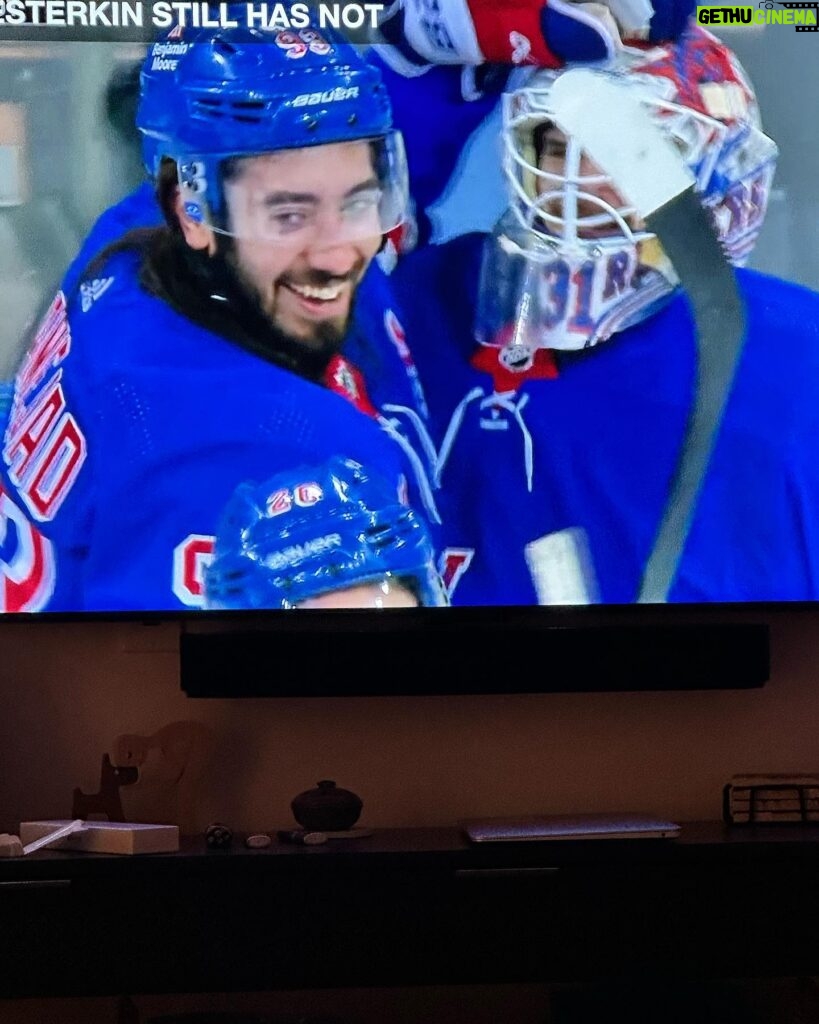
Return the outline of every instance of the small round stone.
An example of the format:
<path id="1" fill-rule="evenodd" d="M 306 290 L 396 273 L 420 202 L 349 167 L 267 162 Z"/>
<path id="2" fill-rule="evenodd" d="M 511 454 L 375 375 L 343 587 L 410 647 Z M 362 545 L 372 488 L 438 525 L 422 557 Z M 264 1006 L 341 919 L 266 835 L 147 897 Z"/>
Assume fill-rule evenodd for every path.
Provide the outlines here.
<path id="1" fill-rule="evenodd" d="M 265 834 L 252 834 L 247 837 L 245 841 L 246 846 L 250 848 L 264 848 L 270 845 L 272 840 L 270 836 Z"/>

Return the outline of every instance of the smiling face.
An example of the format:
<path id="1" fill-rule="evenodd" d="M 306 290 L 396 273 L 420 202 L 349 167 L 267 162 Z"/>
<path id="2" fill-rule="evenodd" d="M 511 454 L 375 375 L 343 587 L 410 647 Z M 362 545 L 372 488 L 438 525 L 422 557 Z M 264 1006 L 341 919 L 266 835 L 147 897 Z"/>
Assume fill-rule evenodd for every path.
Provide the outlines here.
<path id="1" fill-rule="evenodd" d="M 228 233 L 233 236 L 228 257 L 244 286 L 254 295 L 272 324 L 290 337 L 317 348 L 326 344 L 328 337 L 343 337 L 348 325 L 356 288 L 379 248 L 382 236 L 379 214 L 380 187 L 373 168 L 371 145 L 366 140 L 288 150 L 237 159 L 224 186 L 228 218 Z"/>
<path id="2" fill-rule="evenodd" d="M 546 214 L 568 225 L 576 221 L 577 237 L 584 239 L 601 238 L 619 231 L 623 226 L 617 214 L 632 232 L 640 230 L 645 226 L 629 209 L 627 204 L 603 170 L 584 152 L 567 142 L 566 136 L 553 124 L 545 124 L 536 141 L 538 174 L 536 181 L 536 193 L 540 200 L 538 206 Z"/>

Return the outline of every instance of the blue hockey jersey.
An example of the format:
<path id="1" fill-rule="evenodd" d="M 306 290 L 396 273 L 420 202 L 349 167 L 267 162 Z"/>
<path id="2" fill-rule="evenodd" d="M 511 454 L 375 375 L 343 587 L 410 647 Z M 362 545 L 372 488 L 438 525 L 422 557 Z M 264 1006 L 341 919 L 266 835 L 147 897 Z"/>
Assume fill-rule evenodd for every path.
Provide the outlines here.
<path id="1" fill-rule="evenodd" d="M 406 306 L 407 329 L 425 385 L 440 450 L 441 505 L 445 526 L 445 550 L 453 604 L 633 603 L 663 513 L 692 402 L 696 354 L 694 328 L 687 299 L 680 293 L 662 312 L 593 349 L 559 354 L 556 376 L 532 374 L 496 392 L 491 374 L 474 366 L 473 318 L 483 236 L 472 235 L 412 253 L 399 263 L 391 281 L 399 296 L 425 296 Z M 749 314 L 746 342 L 669 599 L 675 602 L 805 601 L 819 596 L 819 294 L 752 271 L 738 271 Z"/>
<path id="2" fill-rule="evenodd" d="M 125 197 L 102 212 L 93 225 L 63 277 L 62 290 L 67 296 L 71 295 L 86 272 L 94 257 L 98 256 L 108 246 L 135 228 L 160 226 L 165 223 L 161 210 L 156 200 L 155 187 L 152 182 L 146 180 Z"/>
<path id="3" fill-rule="evenodd" d="M 263 480 L 282 466 L 316 462 L 338 454 L 382 468 L 417 508 L 435 515 L 428 486 L 430 454 L 414 367 L 409 359 L 399 321 L 388 307 L 362 302 L 338 367 L 339 375 L 363 382 L 376 416 L 360 410 L 348 397 L 295 375 L 192 323 L 138 286 L 136 253 L 124 252 L 109 259 L 96 278 L 79 280 L 69 297 L 59 292 L 16 376 L 14 401 L 2 446 L 5 488 L 0 487 L 0 515 L 6 526 L 2 551 L 0 607 L 7 611 L 149 611 L 197 607 L 202 604 L 202 577 L 220 512 L 240 480 Z"/>

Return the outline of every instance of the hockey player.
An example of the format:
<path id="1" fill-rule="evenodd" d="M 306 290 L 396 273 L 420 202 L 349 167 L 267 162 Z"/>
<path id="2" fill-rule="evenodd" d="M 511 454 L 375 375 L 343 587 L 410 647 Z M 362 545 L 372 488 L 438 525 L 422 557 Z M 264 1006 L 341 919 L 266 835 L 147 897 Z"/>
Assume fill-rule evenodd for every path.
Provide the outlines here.
<path id="1" fill-rule="evenodd" d="M 469 230 L 489 229 L 506 203 L 497 159 L 500 130 L 500 97 L 509 82 L 524 79 L 537 67 L 558 67 L 568 63 L 597 61 L 620 51 L 623 38 L 643 37 L 652 41 L 676 38 L 693 8 L 693 0 L 609 0 L 605 3 L 529 0 L 508 5 L 489 0 L 442 0 L 433 5 L 426 0 L 399 0 L 388 7 L 365 55 L 380 68 L 393 108 L 395 125 L 405 139 L 414 212 L 391 236 L 386 249 L 405 251 L 428 240 L 442 241 Z M 99 217 L 62 282 L 67 293 L 75 285 L 94 255 L 130 228 L 161 223 L 152 181 L 158 167 L 152 136 L 142 131 L 142 156 L 149 179 Z M 164 38 L 149 48 L 140 76 L 140 122 L 145 129 L 162 116 L 167 77 L 153 67 L 156 50 L 169 42 Z M 480 203 L 473 200 L 476 180 L 481 182 Z M 237 3 L 234 18 L 242 20 L 245 5 Z M 390 267 L 389 250 L 381 262 Z"/>
<path id="2" fill-rule="evenodd" d="M 242 483 L 229 501 L 216 532 L 214 556 L 205 573 L 205 603 L 208 608 L 225 610 L 305 607 L 388 608 L 447 605 L 447 596 L 436 568 L 434 547 L 424 521 L 408 506 L 399 502 L 390 484 L 352 460 L 339 457 L 317 466 L 301 466 L 281 471 L 262 484 Z"/>
<path id="3" fill-rule="evenodd" d="M 2 494 L 6 611 L 162 610 L 202 605 L 202 570 L 210 555 L 217 516 L 239 480 L 263 478 L 275 467 L 322 461 L 340 452 L 385 474 L 394 487 L 436 516 L 424 466 L 429 454 L 418 390 L 397 321 L 371 321 L 356 292 L 387 232 L 401 222 L 406 204 L 406 175 L 400 137 L 392 128 L 389 102 L 378 74 L 348 43 L 305 30 L 296 39 L 244 29 L 215 32 L 180 54 L 164 88 L 165 106 L 149 127 L 158 165 L 158 198 L 168 225 L 126 235 L 97 260 L 95 271 L 71 295 L 57 294 L 16 377 L 14 401 L 3 444 L 3 463 L 11 493 Z"/>
<path id="4" fill-rule="evenodd" d="M 407 305 L 407 326 L 439 436 L 443 511 L 454 604 L 627 604 L 640 599 L 642 577 L 665 510 L 695 393 L 697 325 L 673 267 L 656 236 L 639 223 L 607 175 L 562 128 L 552 95 L 567 72 L 539 72 L 527 87 L 507 95 L 505 109 L 506 172 L 513 204 L 493 235 L 475 234 L 416 251 L 398 263 L 392 282 L 399 296 L 425 294 L 425 301 Z M 801 601 L 819 598 L 819 416 L 819 298 L 814 292 L 742 268 L 736 271 L 746 312 L 745 340 L 667 600 L 677 602 Z M 625 52 L 598 74 L 649 109 L 656 127 L 679 148 L 729 259 L 738 265 L 749 255 L 763 221 L 776 155 L 776 145 L 761 131 L 752 87 L 730 51 L 705 31 L 692 26 L 677 43 L 639 53 Z"/>

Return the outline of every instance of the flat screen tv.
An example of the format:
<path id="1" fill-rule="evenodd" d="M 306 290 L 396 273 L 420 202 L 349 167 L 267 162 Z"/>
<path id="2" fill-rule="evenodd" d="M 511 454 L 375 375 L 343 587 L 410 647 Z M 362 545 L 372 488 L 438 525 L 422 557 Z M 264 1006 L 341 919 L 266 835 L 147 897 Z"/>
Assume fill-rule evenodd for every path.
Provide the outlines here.
<path id="1" fill-rule="evenodd" d="M 816 437 L 781 437 L 792 411 L 786 402 L 744 411 L 723 475 L 696 510 L 686 545 L 722 544 L 725 560 L 712 560 L 713 578 L 698 582 L 695 567 L 684 586 L 641 598 L 639 587 L 610 585 L 593 573 L 599 545 L 645 569 L 654 536 L 649 526 L 636 556 L 633 537 L 618 524 L 640 515 L 643 496 L 659 486 L 629 454 L 621 424 L 601 419 L 600 406 L 633 417 L 652 381 L 636 347 L 621 385 L 606 372 L 617 337 L 594 352 L 569 351 L 544 370 L 542 386 L 587 359 L 599 393 L 559 398 L 562 430 L 548 437 L 573 484 L 555 502 L 597 490 L 600 504 L 588 510 L 598 535 L 589 551 L 580 521 L 533 540 L 533 599 L 524 602 L 502 591 L 485 599 L 464 599 L 458 592 L 470 572 L 468 552 L 447 547 L 441 563 L 451 602 L 447 607 L 388 609 L 206 609 L 201 578 L 212 554 L 213 532 L 195 525 L 166 553 L 167 600 L 118 598 L 116 588 L 94 601 L 53 600 L 55 565 L 49 561 L 48 501 L 82 471 L 86 427 L 66 404 L 61 361 L 71 341 L 62 312 L 65 277 L 100 213 L 147 185 L 144 151 L 135 128 L 139 70 L 157 32 L 146 28 L 153 4 L 113 5 L 142 11 L 142 26 L 87 26 L 62 14 L 45 24 L 31 3 L 18 18 L 8 1 L 0 18 L 0 402 L 4 433 L 0 500 L 0 620 L 40 624 L 55 620 L 179 622 L 182 685 L 191 696 L 521 692 L 762 686 L 769 672 L 768 618 L 781 609 L 811 607 L 819 590 L 819 562 L 810 562 L 818 528 L 802 510 L 810 507 L 810 481 L 800 475 L 801 451 Z M 804 125 L 815 123 L 819 72 L 802 51 L 815 41 L 788 25 L 718 30 L 754 83 L 764 128 L 780 148 L 763 228 L 747 266 L 810 290 L 819 286 L 819 251 L 815 193 L 816 141 Z M 433 179 L 414 159 L 429 125 L 463 107 L 470 123 L 460 150 L 439 146 L 439 193 L 416 196 L 416 212 L 427 210 L 428 245 L 494 229 L 503 210 L 498 96 L 512 79 L 494 93 L 491 70 L 434 68 L 393 98 L 394 117 L 407 142 L 410 188 Z M 117 509 L 106 508 L 104 529 L 91 515 L 75 532 L 76 543 L 61 558 L 77 558 L 106 531 L 99 557 L 121 568 L 121 594 L 132 594 L 129 555 L 150 536 L 150 517 L 177 500 L 157 475 L 133 475 L 133 490 L 118 492 L 123 530 L 116 530 Z M 200 421 L 203 435 L 231 411 L 197 400 L 207 362 L 165 353 L 162 389 Z M 493 427 L 517 430 L 522 465 L 531 440 L 524 404 L 507 394 L 503 402 L 485 404 L 486 445 L 494 444 Z M 75 283 L 79 318 L 112 297 L 116 278 L 102 266 Z M 493 516 L 527 481 L 503 493 L 503 480 L 484 508 L 483 540 L 502 551 L 507 508 Z M 783 533 L 792 545 L 766 583 L 743 588 L 742 579 L 782 547 Z M 594 447 L 617 451 L 616 467 L 627 479 L 591 480 Z M 661 401 L 653 424 L 638 417 L 631 429 L 637 448 L 665 420 Z M 459 308 L 443 287 L 417 294 L 417 303 Z M 772 507 L 758 489 L 780 474 L 785 504 Z M 185 31 L 156 51 L 157 67 L 176 61 Z M 414 343 L 397 320 L 385 324 L 399 353 Z M 391 235 L 376 260 L 386 274 L 401 244 Z M 716 539 L 703 538 L 723 499 L 730 511 Z M 484 265 L 481 287 L 490 300 L 506 286 Z M 589 564 L 594 585 L 582 586 L 560 566 Z M 97 423 L 93 442 L 115 452 L 121 439 Z M 321 84 L 300 96 L 306 109 L 329 102 Z M 295 25 L 281 30 L 287 46 L 312 46 Z M 130 400 L 126 385 L 105 395 L 105 409 Z M 770 383 L 790 354 L 770 351 Z M 144 323 L 144 346 L 156 350 L 153 323 Z M 131 532 L 135 509 L 145 509 L 140 534 Z M 317 284 L 304 301 L 330 301 Z M 424 386 L 436 364 L 420 361 Z M 382 71 L 388 88 L 400 75 L 388 67 Z M 539 586 L 543 572 L 566 585 Z M 114 352 L 121 339 L 111 335 L 104 345 Z M 428 104 L 437 87 L 440 112 Z M 768 288 L 769 277 L 759 276 L 755 288 Z"/>

